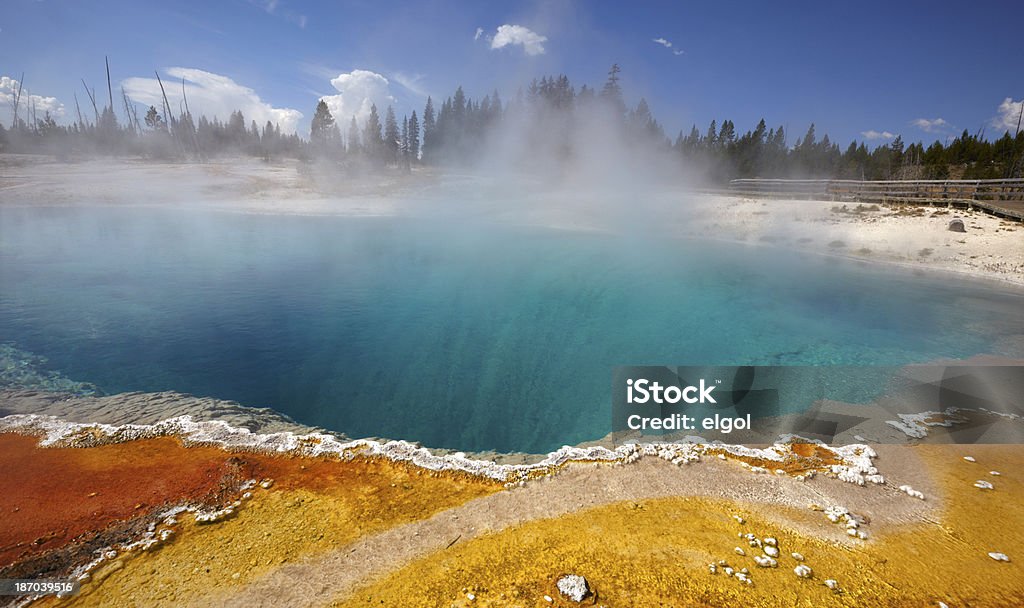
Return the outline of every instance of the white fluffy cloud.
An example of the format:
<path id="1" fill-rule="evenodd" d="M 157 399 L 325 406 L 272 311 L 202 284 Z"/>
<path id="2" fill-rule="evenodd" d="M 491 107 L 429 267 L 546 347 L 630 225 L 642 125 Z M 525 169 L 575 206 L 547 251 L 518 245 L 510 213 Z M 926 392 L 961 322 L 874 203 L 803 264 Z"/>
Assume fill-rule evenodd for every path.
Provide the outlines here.
<path id="1" fill-rule="evenodd" d="M 479 27 L 478 27 L 475 32 L 473 40 L 476 41 L 480 39 L 484 32 L 483 28 Z"/>
<path id="2" fill-rule="evenodd" d="M 652 39 L 652 43 L 653 42 L 662 46 L 668 49 L 672 50 L 673 54 L 677 56 L 681 55 L 685 53 L 685 51 L 675 48 L 673 42 L 670 41 L 662 37 L 658 38 Z"/>
<path id="3" fill-rule="evenodd" d="M 22 89 L 19 101 L 19 116 L 24 120 L 28 121 L 26 112 L 30 110 L 34 105 L 37 118 L 42 119 L 47 111 L 55 119 L 59 119 L 65 116 L 65 107 L 56 97 L 48 97 L 31 94 L 28 89 Z M 3 75 L 0 79 L 0 116 L 5 127 L 10 125 L 13 118 L 13 101 L 18 94 L 19 82 L 15 79 Z"/>
<path id="4" fill-rule="evenodd" d="M 380 74 L 366 70 L 357 69 L 347 73 L 343 73 L 332 79 L 331 83 L 339 94 L 322 97 L 337 122 L 343 130 L 353 116 L 361 125 L 369 114 L 372 105 L 376 104 L 379 114 L 383 117 L 386 106 L 394 103 L 395 99 L 390 93 L 388 79 Z"/>
<path id="5" fill-rule="evenodd" d="M 992 119 L 992 125 L 999 130 L 1000 137 L 1003 131 L 1007 131 L 1012 135 L 1017 129 L 1024 103 L 1024 99 L 1015 102 L 1012 98 L 1008 97 L 999 105 L 997 116 Z M 1024 123 L 1020 126 L 1024 130 Z"/>
<path id="6" fill-rule="evenodd" d="M 547 37 L 539 34 L 521 25 L 503 24 L 497 30 L 491 41 L 490 48 L 494 50 L 503 48 L 512 45 L 521 45 L 526 55 L 533 56 L 544 54 L 545 50 L 543 43 L 547 41 Z"/>
<path id="7" fill-rule="evenodd" d="M 942 130 L 950 124 L 942 118 L 928 119 L 924 118 L 920 118 L 913 121 L 911 124 L 928 133 L 934 133 Z"/>
<path id="8" fill-rule="evenodd" d="M 268 121 L 278 125 L 283 133 L 294 133 L 303 113 L 291 108 L 276 108 L 263 101 L 254 90 L 239 84 L 228 77 L 197 69 L 176 67 L 164 70 L 172 78 L 164 78 L 164 85 L 172 112 L 176 113 L 184 109 L 181 82 L 184 78 L 189 108 L 194 117 L 204 115 L 210 118 L 215 116 L 225 122 L 233 111 L 240 110 L 244 115 L 247 125 L 254 119 L 261 128 Z M 122 85 L 133 101 L 162 108 L 163 101 L 158 81 L 154 78 L 134 78 L 123 80 Z"/>
<path id="9" fill-rule="evenodd" d="M 865 139 L 870 140 L 889 140 L 895 138 L 895 134 L 885 131 L 868 130 L 860 133 Z"/>

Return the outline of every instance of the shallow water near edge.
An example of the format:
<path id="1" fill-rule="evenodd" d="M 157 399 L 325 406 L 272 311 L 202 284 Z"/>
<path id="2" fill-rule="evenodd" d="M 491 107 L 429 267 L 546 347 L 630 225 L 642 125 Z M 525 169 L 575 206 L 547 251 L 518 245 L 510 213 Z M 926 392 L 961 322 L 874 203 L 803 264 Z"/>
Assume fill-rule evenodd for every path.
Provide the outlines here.
<path id="1" fill-rule="evenodd" d="M 989 353 L 998 338 L 1024 332 L 1024 297 L 948 277 L 917 276 L 908 271 L 765 248 L 707 241 L 575 232 L 494 224 L 480 219 L 372 218 L 250 215 L 161 208 L 0 208 L 0 341 L 48 359 L 51 368 L 72 379 L 94 383 L 105 392 L 173 390 L 274 408 L 302 422 L 357 436 L 400 438 L 456 449 L 540 452 L 601 437 L 610 432 L 610 371 L 616 365 L 896 365 Z M 865 398 L 862 387 L 851 387 L 850 400 Z"/>

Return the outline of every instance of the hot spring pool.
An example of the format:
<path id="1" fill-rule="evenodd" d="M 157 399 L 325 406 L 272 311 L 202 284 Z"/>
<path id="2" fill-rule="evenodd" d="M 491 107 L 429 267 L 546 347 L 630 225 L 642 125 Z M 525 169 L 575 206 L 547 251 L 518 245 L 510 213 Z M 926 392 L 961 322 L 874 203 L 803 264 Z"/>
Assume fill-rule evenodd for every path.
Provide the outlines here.
<path id="1" fill-rule="evenodd" d="M 274 408 L 306 424 L 322 426 L 354 437 L 381 436 L 467 450 L 542 451 L 604 436 L 610 429 L 610 372 L 615 365 L 898 364 L 987 353 L 1000 336 L 1024 333 L 1024 297 L 974 283 L 916 276 L 910 272 L 773 249 L 703 241 L 615 236 L 493 224 L 482 220 L 276 216 L 145 208 L 7 208 L 0 210 L 0 341 L 48 358 L 50 367 L 68 377 L 97 384 L 104 392 L 173 390 Z"/>

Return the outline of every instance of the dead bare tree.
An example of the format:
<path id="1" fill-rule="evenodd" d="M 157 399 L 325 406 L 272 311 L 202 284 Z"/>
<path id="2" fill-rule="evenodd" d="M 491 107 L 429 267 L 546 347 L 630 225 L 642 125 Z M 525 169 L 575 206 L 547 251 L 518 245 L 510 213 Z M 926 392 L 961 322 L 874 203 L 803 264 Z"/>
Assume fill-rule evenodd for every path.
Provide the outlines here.
<path id="1" fill-rule="evenodd" d="M 18 82 L 18 88 L 11 103 L 12 103 L 13 114 L 12 123 L 12 129 L 17 128 L 18 113 L 21 96 L 24 80 L 24 72 L 22 72 L 20 80 Z"/>
<path id="2" fill-rule="evenodd" d="M 84 87 L 94 109 L 95 119 L 95 124 L 99 126 L 99 112 L 96 104 L 94 92 L 90 90 L 83 78 L 82 80 L 83 87 Z"/>
<path id="3" fill-rule="evenodd" d="M 110 70 L 109 65 L 109 61 L 107 56 L 105 56 L 106 75 L 108 87 L 108 97 L 109 107 L 112 113 L 113 111 L 112 90 L 111 85 Z"/>
<path id="4" fill-rule="evenodd" d="M 171 138 L 174 141 L 179 153 L 184 156 L 185 151 L 184 146 L 179 140 L 176 133 L 178 121 L 171 115 L 171 108 L 161 79 L 158 72 L 155 71 L 156 76 L 160 87 L 167 118 L 167 124 L 169 125 Z"/>
<path id="5" fill-rule="evenodd" d="M 85 127 L 85 124 L 83 120 L 78 99 L 77 98 L 77 93 L 73 93 L 75 103 L 79 129 L 84 131 Z"/>
<path id="6" fill-rule="evenodd" d="M 182 80 L 182 94 L 185 110 L 185 114 L 187 118 L 188 124 L 187 124 L 195 151 L 197 160 L 202 161 L 202 153 L 199 142 L 197 137 L 196 128 L 189 109 L 188 104 L 186 90 L 185 79 L 183 75 Z"/>
<path id="7" fill-rule="evenodd" d="M 121 89 L 127 124 L 130 131 L 134 134 L 137 130 L 138 126 L 137 123 L 133 122 L 133 115 L 129 99 L 123 87 Z"/>
<path id="8" fill-rule="evenodd" d="M 159 86 L 161 90 L 163 100 L 163 104 L 165 112 L 165 124 L 170 125 L 173 118 L 171 115 L 171 110 L 164 87 L 161 79 L 158 72 L 155 71 Z"/>

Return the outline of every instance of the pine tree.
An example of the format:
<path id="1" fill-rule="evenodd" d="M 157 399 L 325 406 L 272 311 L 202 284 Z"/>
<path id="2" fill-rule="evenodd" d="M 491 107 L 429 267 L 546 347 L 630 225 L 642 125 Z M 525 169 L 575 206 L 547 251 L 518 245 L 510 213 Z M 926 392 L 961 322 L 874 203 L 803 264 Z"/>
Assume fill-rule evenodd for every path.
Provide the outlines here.
<path id="1" fill-rule="evenodd" d="M 401 139 L 399 152 L 402 165 L 407 168 L 411 165 L 411 162 L 409 150 L 409 121 L 407 116 L 403 116 L 403 120 L 401 134 Z"/>
<path id="2" fill-rule="evenodd" d="M 419 123 L 417 115 L 414 110 L 409 120 L 409 142 L 408 149 L 411 162 L 416 163 L 419 159 L 420 146 Z"/>
<path id="3" fill-rule="evenodd" d="M 383 149 L 382 128 L 375 103 L 371 108 L 370 112 L 363 129 L 362 143 L 365 154 L 368 158 L 374 161 L 379 161 L 383 160 L 382 147 Z"/>
<path id="4" fill-rule="evenodd" d="M 362 148 L 360 134 L 358 126 L 355 117 L 353 116 L 350 122 L 347 135 L 347 151 L 349 155 L 357 155 L 362 152 Z"/>
<path id="5" fill-rule="evenodd" d="M 154 106 L 151 105 L 147 111 L 144 120 L 145 124 L 153 130 L 165 130 L 166 127 L 162 118 Z"/>
<path id="6" fill-rule="evenodd" d="M 621 68 L 617 63 L 612 65 L 608 73 L 608 77 L 601 92 L 601 97 L 612 106 L 619 115 L 623 115 L 625 111 L 625 105 L 621 88 L 619 84 Z"/>
<path id="7" fill-rule="evenodd" d="M 310 140 L 312 144 L 318 148 L 320 152 L 324 152 L 330 146 L 336 144 L 339 138 L 338 128 L 332 115 L 325 101 L 322 98 L 317 105 L 311 123 Z"/>
<path id="8" fill-rule="evenodd" d="M 707 132 L 704 138 L 704 145 L 706 149 L 711 150 L 716 148 L 718 139 L 717 132 L 717 122 L 713 119 L 710 124 Z"/>
<path id="9" fill-rule="evenodd" d="M 428 153 L 434 146 L 435 133 L 436 129 L 435 112 L 433 105 L 432 99 L 429 95 L 424 109 L 423 122 L 422 159 L 428 160 Z"/>
<path id="10" fill-rule="evenodd" d="M 385 161 L 389 164 L 396 164 L 399 159 L 399 150 L 401 142 L 401 136 L 394 111 L 392 107 L 388 106 L 386 113 L 384 132 L 384 143 Z"/>

